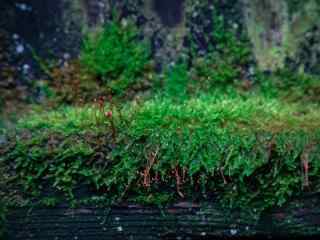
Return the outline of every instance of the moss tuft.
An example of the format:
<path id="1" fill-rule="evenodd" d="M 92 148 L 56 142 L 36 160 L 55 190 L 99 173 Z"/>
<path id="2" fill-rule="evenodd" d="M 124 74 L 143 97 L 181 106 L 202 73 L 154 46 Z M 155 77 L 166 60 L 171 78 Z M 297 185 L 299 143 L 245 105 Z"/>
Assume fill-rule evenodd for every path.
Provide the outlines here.
<path id="1" fill-rule="evenodd" d="M 52 112 L 32 115 L 20 121 L 17 126 L 17 138 L 11 140 L 16 143 L 2 150 L 1 161 L 14 164 L 11 174 L 18 176 L 19 181 L 25 189 L 37 195 L 48 184 L 54 189 L 63 192 L 71 199 L 75 198 L 74 191 L 77 186 L 84 184 L 90 187 L 98 196 L 103 195 L 115 201 L 130 200 L 147 202 L 153 198 L 157 202 L 185 198 L 197 200 L 210 197 L 214 193 L 221 193 L 222 202 L 236 206 L 250 204 L 262 209 L 276 205 L 282 205 L 292 196 L 301 193 L 305 184 L 312 188 L 320 169 L 318 158 L 319 124 L 320 112 L 312 108 L 295 104 L 282 103 L 276 99 L 269 99 L 253 94 L 243 96 L 235 94 L 230 96 L 217 92 L 216 94 L 206 95 L 178 102 L 160 97 L 140 103 L 135 102 L 119 107 L 108 104 L 101 108 L 94 106 L 64 108 Z M 306 160 L 311 168 L 308 172 L 304 172 L 300 165 Z M 305 174 L 309 175 L 306 183 Z"/>
<path id="2" fill-rule="evenodd" d="M 139 41 L 139 34 L 136 28 L 133 24 L 122 24 L 115 20 L 114 20 L 106 25 L 103 31 L 94 36 L 88 36 L 84 42 L 84 46 L 82 50 L 81 59 L 82 63 L 88 68 L 88 70 L 95 74 L 103 80 L 105 84 L 115 92 L 119 94 L 137 82 L 144 73 L 150 64 L 150 53 L 148 43 Z"/>

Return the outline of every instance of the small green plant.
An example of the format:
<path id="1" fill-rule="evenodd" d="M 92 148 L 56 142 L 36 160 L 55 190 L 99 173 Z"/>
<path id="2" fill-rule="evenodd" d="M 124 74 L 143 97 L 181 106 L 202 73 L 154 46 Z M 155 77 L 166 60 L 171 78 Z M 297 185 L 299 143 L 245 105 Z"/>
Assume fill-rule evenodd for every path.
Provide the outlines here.
<path id="1" fill-rule="evenodd" d="M 107 86 L 117 93 L 120 93 L 127 88 L 138 81 L 139 77 L 141 77 L 150 63 L 150 53 L 148 44 L 139 40 L 139 35 L 138 31 L 134 25 L 130 23 L 126 25 L 120 24 L 117 20 L 113 20 L 104 27 L 103 31 L 93 36 L 89 36 L 85 39 L 81 55 L 82 64 L 90 71 L 102 79 Z"/>
<path id="2" fill-rule="evenodd" d="M 320 81 L 319 77 L 314 75 L 303 73 L 296 73 L 291 70 L 287 69 L 283 69 L 270 74 L 258 73 L 256 77 L 256 82 L 260 92 L 265 95 L 271 97 L 278 97 L 284 100 L 291 102 L 299 102 L 297 101 L 319 103 L 320 99 Z"/>
<path id="3" fill-rule="evenodd" d="M 193 83 L 193 87 L 207 91 L 219 87 L 224 87 L 234 85 L 236 81 L 240 81 L 243 77 L 242 74 L 244 71 L 250 60 L 250 50 L 247 41 L 241 36 L 237 37 L 235 31 L 227 28 L 223 18 L 213 11 L 212 17 L 213 19 L 213 30 L 211 36 L 211 40 L 208 47 L 208 52 L 205 57 L 201 57 L 193 56 L 195 60 L 193 62 L 192 75 L 194 80 Z"/>
<path id="4" fill-rule="evenodd" d="M 189 77 L 187 65 L 183 63 L 180 63 L 176 64 L 167 70 L 165 75 L 164 78 L 164 91 L 166 96 L 169 97 L 177 99 L 184 99 L 187 95 L 189 81 Z"/>

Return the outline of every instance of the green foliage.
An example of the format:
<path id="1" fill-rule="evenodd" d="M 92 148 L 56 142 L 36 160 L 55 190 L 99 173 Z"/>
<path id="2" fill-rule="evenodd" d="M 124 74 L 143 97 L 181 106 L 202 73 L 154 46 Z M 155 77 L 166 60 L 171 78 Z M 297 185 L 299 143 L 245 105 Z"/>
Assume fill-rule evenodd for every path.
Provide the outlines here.
<path id="1" fill-rule="evenodd" d="M 301 165 L 302 157 L 307 155 L 310 167 L 309 178 L 311 183 L 316 183 L 320 168 L 318 142 L 320 138 L 319 125 L 320 112 L 310 107 L 297 104 L 284 104 L 275 99 L 268 99 L 252 94 L 246 96 L 234 95 L 229 96 L 216 92 L 209 96 L 205 95 L 178 102 L 170 98 L 158 98 L 141 103 L 132 102 L 120 107 L 105 106 L 102 111 L 92 106 L 80 108 L 67 107 L 53 112 L 32 115 L 21 120 L 17 126 L 17 138 L 12 139 L 10 145 L 0 150 L 4 153 L 0 158 L 3 163 L 14 163 L 15 167 L 11 172 L 28 193 L 38 196 L 48 184 L 55 190 L 65 193 L 70 200 L 77 199 L 74 190 L 78 185 L 88 185 L 98 196 L 102 194 L 112 202 L 127 200 L 161 204 L 184 197 L 195 200 L 207 198 L 213 193 L 219 192 L 223 202 L 232 206 L 246 206 L 250 204 L 258 209 L 263 209 L 276 205 L 282 205 L 292 196 L 301 193 L 302 180 Z M 103 115 L 109 108 L 113 113 L 110 117 Z M 303 110 L 305 114 L 296 114 Z"/>
<path id="2" fill-rule="evenodd" d="M 150 55 L 149 46 L 144 42 L 139 41 L 138 36 L 138 32 L 135 26 L 131 24 L 125 26 L 119 23 L 115 19 L 112 22 L 108 23 L 102 31 L 94 36 L 88 36 L 84 42 L 81 57 L 82 63 L 92 72 L 103 79 L 107 86 L 117 93 L 118 93 L 126 89 L 131 85 L 135 83 L 144 72 L 148 64 L 150 64 Z"/>
<path id="3" fill-rule="evenodd" d="M 192 64 L 190 68 L 184 63 L 177 64 L 167 71 L 164 77 L 164 91 L 166 95 L 175 98 L 184 99 L 188 96 L 192 96 L 200 94 L 204 92 L 210 92 L 217 91 L 217 89 L 227 92 L 234 89 L 235 83 L 240 81 L 243 77 L 243 73 L 250 61 L 250 55 L 251 53 L 246 40 L 242 37 L 237 37 L 235 31 L 226 28 L 224 20 L 222 17 L 213 12 L 213 23 L 214 27 L 211 36 L 212 40 L 208 52 L 205 57 L 198 57 L 197 54 L 195 43 L 191 41 L 193 52 L 192 54 L 193 60 Z"/>
<path id="4" fill-rule="evenodd" d="M 143 193 L 137 196 L 130 199 L 129 197 L 129 201 L 140 203 L 138 204 L 150 205 L 154 206 L 155 205 L 161 207 L 174 199 L 174 194 L 172 193 L 167 193 L 163 192 L 159 193 L 155 192 L 153 193 L 147 193 L 145 194 Z"/>
<path id="5" fill-rule="evenodd" d="M 193 87 L 197 87 L 197 85 L 203 90 L 207 91 L 219 87 L 229 86 L 242 79 L 242 73 L 250 61 L 250 50 L 248 46 L 248 42 L 241 36 L 237 37 L 235 31 L 227 28 L 222 16 L 217 15 L 215 11 L 213 13 L 213 31 L 211 36 L 214 42 L 209 45 L 209 51 L 205 57 L 195 58 L 192 69 L 193 83 Z"/>
<path id="6" fill-rule="evenodd" d="M 258 74 L 256 78 L 258 87 L 260 92 L 265 95 L 271 97 L 278 97 L 284 100 L 291 102 L 310 102 L 319 103 L 320 99 L 320 80 L 318 76 L 303 73 L 299 74 L 287 69 L 284 69 L 268 75 L 261 73 Z"/>
<path id="7" fill-rule="evenodd" d="M 174 65 L 172 68 L 168 69 L 165 75 L 164 80 L 165 81 L 164 86 L 164 92 L 167 97 L 170 97 L 178 99 L 184 99 L 187 95 L 188 86 L 189 82 L 189 78 L 187 65 L 182 63 L 181 63 Z"/>
<path id="8" fill-rule="evenodd" d="M 125 200 L 160 205 L 183 198 L 195 200 L 210 199 L 211 194 L 218 193 L 224 205 L 245 207 L 252 206 L 259 210 L 282 205 L 290 198 L 303 192 L 306 182 L 304 175 L 309 176 L 311 190 L 319 181 L 317 177 L 320 173 L 319 149 L 320 131 L 320 112 L 308 101 L 302 104 L 297 101 L 309 96 L 311 101 L 319 96 L 319 80 L 313 76 L 292 74 L 286 70 L 270 75 L 258 74 L 256 90 L 239 94 L 234 86 L 236 81 L 243 78 L 242 74 L 250 60 L 250 53 L 244 40 L 237 38 L 235 32 L 226 29 L 223 18 L 215 16 L 212 37 L 216 45 L 211 45 L 206 58 L 195 59 L 190 70 L 185 63 L 176 64 L 165 72 L 163 93 L 151 99 L 134 101 L 118 106 L 111 101 L 107 104 L 103 101 L 93 106 L 87 105 L 80 107 L 61 107 L 54 111 L 33 113 L 19 121 L 14 134 L 6 136 L 10 141 L 0 146 L 0 163 L 10 168 L 7 172 L 31 199 L 39 196 L 43 205 L 54 206 L 58 200 L 45 194 L 48 189 L 64 194 L 73 204 L 75 200 L 90 201 L 76 196 L 76 187 L 85 186 L 92 190 L 92 202 L 117 202 Z M 138 32 L 131 24 L 124 26 L 112 20 L 100 34 L 86 38 L 80 60 L 92 74 L 115 93 L 122 93 L 141 79 L 146 72 L 150 57 L 147 45 L 138 41 Z M 56 93 L 65 102 L 101 87 L 99 84 L 87 85 L 80 78 L 79 64 L 74 63 L 69 70 L 49 72 L 52 79 L 68 79 L 55 86 Z M 310 167 L 309 172 L 303 172 L 301 161 L 307 161 Z M 50 93 L 48 86 L 44 85 L 41 91 Z"/>

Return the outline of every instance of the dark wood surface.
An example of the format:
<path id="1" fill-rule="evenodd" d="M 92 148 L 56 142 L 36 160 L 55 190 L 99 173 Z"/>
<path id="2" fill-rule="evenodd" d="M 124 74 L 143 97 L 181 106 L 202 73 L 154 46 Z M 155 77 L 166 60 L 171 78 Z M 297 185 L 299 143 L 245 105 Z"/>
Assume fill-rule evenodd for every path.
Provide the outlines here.
<path id="1" fill-rule="evenodd" d="M 293 200 L 286 206 L 263 214 L 259 217 L 249 214 L 245 211 L 231 211 L 218 207 L 217 203 L 204 203 L 200 205 L 186 202 L 181 202 L 164 209 L 134 205 L 126 205 L 109 208 L 105 208 L 90 206 L 85 206 L 73 209 L 63 205 L 52 208 L 39 208 L 31 209 L 23 208 L 12 210 L 9 215 L 7 224 L 8 240 L 70 240 L 131 239 L 204 239 L 236 237 L 266 237 L 270 238 L 285 237 L 305 237 L 318 235 L 320 240 L 320 196 L 315 194 L 299 199 Z"/>

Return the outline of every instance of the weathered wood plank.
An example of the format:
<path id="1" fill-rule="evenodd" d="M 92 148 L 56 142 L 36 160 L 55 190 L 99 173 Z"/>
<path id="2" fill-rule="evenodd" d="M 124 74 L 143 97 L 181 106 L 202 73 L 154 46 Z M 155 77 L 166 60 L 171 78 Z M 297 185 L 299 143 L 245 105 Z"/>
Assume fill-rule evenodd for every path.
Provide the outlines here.
<path id="1" fill-rule="evenodd" d="M 162 210 L 156 208 L 144 207 L 137 205 L 114 207 L 109 209 L 89 206 L 73 209 L 63 206 L 52 208 L 42 208 L 29 210 L 25 208 L 12 210 L 8 218 L 8 239 L 13 240 L 59 240 L 82 239 L 86 240 L 105 239 L 183 239 L 193 239 L 201 237 L 209 237 L 261 236 L 268 237 L 291 236 L 305 236 L 320 235 L 320 199 L 318 195 L 294 200 L 287 206 L 265 213 L 259 218 L 241 211 L 235 211 L 231 212 L 218 206 L 216 203 L 198 205 L 185 203 L 181 203 Z"/>

